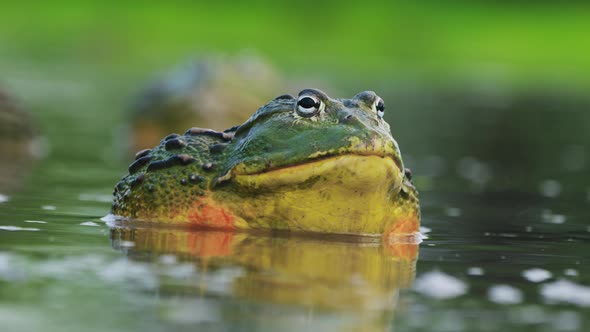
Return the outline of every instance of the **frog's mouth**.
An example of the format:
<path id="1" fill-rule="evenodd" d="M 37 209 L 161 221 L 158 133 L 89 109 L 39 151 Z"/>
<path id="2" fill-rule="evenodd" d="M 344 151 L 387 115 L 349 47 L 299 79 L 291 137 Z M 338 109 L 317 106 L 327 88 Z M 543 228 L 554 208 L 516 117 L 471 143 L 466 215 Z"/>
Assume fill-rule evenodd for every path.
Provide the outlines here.
<path id="1" fill-rule="evenodd" d="M 347 154 L 331 157 L 327 157 L 310 161 L 305 163 L 253 174 L 227 174 L 227 179 L 244 188 L 270 190 L 286 186 L 302 189 L 314 187 L 317 183 L 321 183 L 322 187 L 339 186 L 353 191 L 364 192 L 371 190 L 377 190 L 380 186 L 386 191 L 400 187 L 403 180 L 403 173 L 397 161 L 392 157 L 388 156 L 368 155 Z"/>

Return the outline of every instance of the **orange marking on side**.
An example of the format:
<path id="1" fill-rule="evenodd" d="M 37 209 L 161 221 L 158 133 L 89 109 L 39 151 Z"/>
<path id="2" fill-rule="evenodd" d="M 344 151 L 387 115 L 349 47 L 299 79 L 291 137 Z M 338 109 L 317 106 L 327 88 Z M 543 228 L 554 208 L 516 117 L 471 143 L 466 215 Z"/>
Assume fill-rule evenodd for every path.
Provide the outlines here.
<path id="1" fill-rule="evenodd" d="M 195 233 L 191 233 L 188 238 L 187 243 L 188 250 L 195 256 L 200 257 L 221 257 L 230 255 L 232 252 L 232 241 L 234 233 L 228 232 L 199 232 Z"/>
<path id="2" fill-rule="evenodd" d="M 400 221 L 395 224 L 390 230 L 385 233 L 388 235 L 392 235 L 396 236 L 406 234 L 411 234 L 419 231 L 419 224 L 417 215 L 416 214 L 404 218 L 402 217 Z"/>
<path id="3" fill-rule="evenodd" d="M 195 201 L 192 208 L 189 209 L 187 216 L 190 223 L 194 225 L 214 228 L 231 229 L 235 229 L 235 217 L 230 210 L 215 203 L 212 199 L 206 197 L 199 200 Z"/>
<path id="4" fill-rule="evenodd" d="M 388 253 L 394 257 L 398 257 L 402 259 L 409 260 L 415 260 L 418 254 L 419 244 L 399 243 L 385 243 L 385 247 Z"/>

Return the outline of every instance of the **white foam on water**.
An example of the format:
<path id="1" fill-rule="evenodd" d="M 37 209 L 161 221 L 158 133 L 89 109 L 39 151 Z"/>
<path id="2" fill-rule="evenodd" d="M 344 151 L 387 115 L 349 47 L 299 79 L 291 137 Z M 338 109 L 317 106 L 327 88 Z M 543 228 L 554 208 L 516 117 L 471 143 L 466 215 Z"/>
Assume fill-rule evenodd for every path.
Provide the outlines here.
<path id="1" fill-rule="evenodd" d="M 543 222 L 547 223 L 558 224 L 563 224 L 566 220 L 566 216 L 561 214 L 555 214 L 550 210 L 546 210 L 548 209 L 542 211 L 541 217 L 543 221 Z"/>
<path id="2" fill-rule="evenodd" d="M 80 223 L 80 225 L 85 226 L 91 226 L 95 227 L 100 225 L 91 221 L 86 221 L 88 222 L 84 222 Z"/>
<path id="3" fill-rule="evenodd" d="M 47 223 L 47 221 L 35 220 L 24 220 L 25 223 L 30 223 L 45 224 Z"/>
<path id="4" fill-rule="evenodd" d="M 538 283 L 546 280 L 552 277 L 552 273 L 546 270 L 538 268 L 532 268 L 534 269 L 530 269 L 523 271 L 522 276 L 526 279 L 532 282 Z"/>
<path id="5" fill-rule="evenodd" d="M 518 289 L 509 285 L 496 285 L 491 287 L 488 291 L 488 298 L 493 302 L 500 304 L 517 304 L 522 302 L 523 298 L 522 292 Z"/>
<path id="6" fill-rule="evenodd" d="M 40 229 L 38 228 L 30 228 L 15 226 L 0 226 L 0 230 L 11 231 L 40 231 Z"/>
<path id="7" fill-rule="evenodd" d="M 56 206 L 50 205 L 44 205 L 40 207 L 44 210 L 52 211 L 56 210 Z"/>
<path id="8" fill-rule="evenodd" d="M 476 276 L 480 276 L 484 275 L 484 271 L 482 268 L 478 267 L 471 267 L 467 270 L 467 274 L 469 275 Z"/>
<path id="9" fill-rule="evenodd" d="M 158 285 L 158 281 L 156 277 L 149 268 L 149 266 L 145 264 L 129 261 L 123 258 L 121 258 L 110 263 L 103 267 L 98 273 L 99 277 L 105 281 L 119 284 L 122 283 L 130 283 L 135 284 L 141 288 L 148 289 L 155 289 Z"/>
<path id="10" fill-rule="evenodd" d="M 432 231 L 432 229 L 424 226 L 420 226 L 419 229 L 420 233 L 425 234 L 426 234 Z"/>
<path id="11" fill-rule="evenodd" d="M 560 279 L 554 282 L 542 285 L 540 293 L 545 299 L 551 302 L 563 302 L 585 307 L 590 307 L 590 287 L 578 284 L 565 279 Z"/>
<path id="12" fill-rule="evenodd" d="M 414 284 L 414 289 L 420 293 L 433 298 L 441 299 L 445 299 L 457 297 L 463 295 L 467 292 L 468 288 L 466 283 L 459 279 L 439 271 L 431 271 L 423 274 L 418 277 Z"/>

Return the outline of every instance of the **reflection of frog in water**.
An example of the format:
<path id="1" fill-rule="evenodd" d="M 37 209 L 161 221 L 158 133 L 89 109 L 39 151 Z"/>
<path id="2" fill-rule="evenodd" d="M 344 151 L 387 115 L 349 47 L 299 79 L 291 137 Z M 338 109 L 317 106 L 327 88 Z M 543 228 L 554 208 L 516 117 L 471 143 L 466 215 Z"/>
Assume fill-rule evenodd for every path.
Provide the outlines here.
<path id="1" fill-rule="evenodd" d="M 241 232 L 206 232 L 164 227 L 128 228 L 116 227 L 110 230 L 114 248 L 124 250 L 131 259 L 141 261 L 150 260 L 150 264 L 164 261 L 173 254 L 179 264 L 194 263 L 198 267 L 192 276 L 183 275 L 181 280 L 162 279 L 157 293 L 164 297 L 168 294 L 178 295 L 199 294 L 211 305 L 235 302 L 239 298 L 242 303 L 268 304 L 274 308 L 274 314 L 293 315 L 293 310 L 289 311 L 284 308 L 302 308 L 306 313 L 318 309 L 316 316 L 327 310 L 339 314 L 337 322 L 332 319 L 331 324 L 345 324 L 349 328 L 356 325 L 361 326 L 363 331 L 380 330 L 389 325 L 395 310 L 399 289 L 409 288 L 414 281 L 418 244 L 390 243 L 369 238 L 335 236 L 330 239 L 293 236 L 263 236 Z M 262 312 L 261 317 L 255 317 L 261 305 L 249 305 L 244 320 L 261 319 L 268 323 L 268 312 Z M 229 314 L 228 320 L 236 323 L 236 315 Z M 207 279 L 214 284 L 210 288 Z M 308 315 L 310 321 L 317 318 Z M 167 271 L 175 266 L 166 266 Z M 129 241 L 133 241 L 133 246 L 128 245 Z M 191 284 L 186 280 L 195 280 Z"/>
<path id="2" fill-rule="evenodd" d="M 278 97 L 259 109 L 244 123 L 222 132 L 198 128 L 189 129 L 184 135 L 173 134 L 163 139 L 158 147 L 138 152 L 135 162 L 129 166 L 129 173 L 116 186 L 112 213 L 117 216 L 169 223 L 185 223 L 216 228 L 257 228 L 356 234 L 410 234 L 418 231 L 419 215 L 417 193 L 410 181 L 410 173 L 404 168 L 399 149 L 383 116 L 385 110 L 383 101 L 374 92 L 361 92 L 351 99 L 332 99 L 319 90 L 307 89 L 300 92 L 298 98 L 287 95 Z"/>

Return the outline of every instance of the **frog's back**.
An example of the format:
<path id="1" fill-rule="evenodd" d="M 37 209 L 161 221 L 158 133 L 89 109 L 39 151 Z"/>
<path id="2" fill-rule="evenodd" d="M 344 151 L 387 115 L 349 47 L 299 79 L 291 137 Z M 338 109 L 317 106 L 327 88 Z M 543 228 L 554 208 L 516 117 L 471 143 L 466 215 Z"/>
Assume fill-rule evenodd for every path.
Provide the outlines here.
<path id="1" fill-rule="evenodd" d="M 117 215 L 140 219 L 151 219 L 158 218 L 167 221 L 178 221 L 180 209 L 202 198 L 209 189 L 215 177 L 215 170 L 222 161 L 220 157 L 223 150 L 232 137 L 232 133 L 200 128 L 191 128 L 183 135 L 173 134 L 166 136 L 156 148 L 139 151 L 128 169 L 128 174 L 119 181 L 115 188 L 112 212 Z"/>

